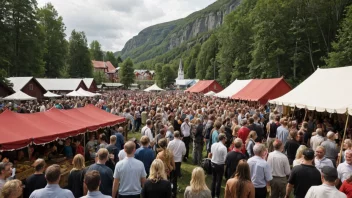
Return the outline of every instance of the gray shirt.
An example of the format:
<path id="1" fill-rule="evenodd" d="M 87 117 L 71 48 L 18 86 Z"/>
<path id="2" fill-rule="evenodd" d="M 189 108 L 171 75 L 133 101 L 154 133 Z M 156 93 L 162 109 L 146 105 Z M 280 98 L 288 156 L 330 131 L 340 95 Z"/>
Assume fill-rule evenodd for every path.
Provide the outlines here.
<path id="1" fill-rule="evenodd" d="M 280 140 L 283 144 L 284 146 L 285 144 L 288 139 L 289 134 L 289 130 L 286 127 L 280 126 L 277 129 L 276 138 Z"/>
<path id="2" fill-rule="evenodd" d="M 253 184 L 255 188 L 263 188 L 268 184 L 266 183 L 270 181 L 273 179 L 272 174 L 272 170 L 270 166 L 265 160 L 260 157 L 256 156 L 255 156 L 248 159 L 248 163 L 250 168 L 251 178 Z"/>
<path id="3" fill-rule="evenodd" d="M 94 191 L 92 192 L 88 191 L 87 195 L 80 198 L 111 198 L 111 196 L 108 196 L 103 194 L 99 191 Z"/>
<path id="4" fill-rule="evenodd" d="M 184 198 L 211 198 L 211 194 L 210 190 L 203 190 L 197 193 L 193 193 L 190 186 L 188 186 L 185 190 L 184 194 Z"/>
<path id="5" fill-rule="evenodd" d="M 30 198 L 74 198 L 74 197 L 71 191 L 65 189 L 59 188 L 61 187 L 57 184 L 47 184 L 47 186 L 45 188 L 36 190 L 31 193 Z"/>
<path id="6" fill-rule="evenodd" d="M 6 180 L 0 179 L 0 192 L 6 182 Z"/>
<path id="7" fill-rule="evenodd" d="M 337 148 L 336 143 L 336 142 L 329 140 L 327 140 L 323 142 L 322 141 L 321 146 L 323 146 L 325 149 L 325 157 L 327 158 L 335 161 L 337 158 L 339 151 Z"/>

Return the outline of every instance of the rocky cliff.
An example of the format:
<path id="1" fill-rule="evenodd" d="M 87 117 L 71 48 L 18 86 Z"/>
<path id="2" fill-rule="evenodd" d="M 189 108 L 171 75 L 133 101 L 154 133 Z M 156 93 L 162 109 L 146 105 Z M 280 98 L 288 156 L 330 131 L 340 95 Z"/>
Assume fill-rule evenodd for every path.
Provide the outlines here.
<path id="1" fill-rule="evenodd" d="M 139 34 L 128 41 L 121 52 L 118 52 L 123 58 L 130 57 L 137 63 L 143 61 L 151 59 L 177 47 L 184 43 L 189 41 L 217 28 L 223 23 L 225 16 L 236 8 L 240 4 L 241 0 L 218 0 L 204 9 L 191 14 L 185 18 L 165 23 L 152 26 L 142 30 Z"/>

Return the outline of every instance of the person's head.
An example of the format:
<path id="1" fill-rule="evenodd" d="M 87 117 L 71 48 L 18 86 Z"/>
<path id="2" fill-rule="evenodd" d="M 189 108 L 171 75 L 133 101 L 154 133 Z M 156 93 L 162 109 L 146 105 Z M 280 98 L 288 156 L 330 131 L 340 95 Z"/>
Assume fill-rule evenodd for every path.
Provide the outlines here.
<path id="1" fill-rule="evenodd" d="M 257 134 L 256 131 L 250 131 L 249 135 L 248 135 L 247 139 L 251 139 L 255 140 L 257 138 Z"/>
<path id="2" fill-rule="evenodd" d="M 247 126 L 247 124 L 248 124 L 246 119 L 243 119 L 241 122 L 242 127 L 243 126 Z"/>
<path id="3" fill-rule="evenodd" d="M 103 133 L 99 135 L 99 138 L 100 142 L 106 142 L 106 135 Z"/>
<path id="4" fill-rule="evenodd" d="M 330 140 L 334 140 L 335 138 L 335 133 L 331 131 L 330 130 L 327 134 L 327 138 Z"/>
<path id="5" fill-rule="evenodd" d="M 159 147 L 163 149 L 166 149 L 167 147 L 167 139 L 165 138 L 163 138 L 159 140 L 158 143 Z"/>
<path id="6" fill-rule="evenodd" d="M 237 137 L 234 141 L 234 147 L 237 149 L 241 149 L 243 144 L 243 143 L 242 139 L 238 138 Z"/>
<path id="7" fill-rule="evenodd" d="M 4 179 L 5 179 L 11 176 L 12 172 L 11 165 L 11 163 L 7 162 L 0 162 L 0 177 Z"/>
<path id="8" fill-rule="evenodd" d="M 215 121 L 214 126 L 216 130 L 219 130 L 222 124 L 221 122 L 217 121 Z"/>
<path id="9" fill-rule="evenodd" d="M 317 146 L 315 152 L 316 158 L 321 159 L 325 156 L 325 148 L 322 146 Z"/>
<path id="10" fill-rule="evenodd" d="M 315 154 L 313 149 L 309 148 L 305 149 L 303 152 L 304 160 L 309 162 L 310 161 L 314 160 L 314 158 Z"/>
<path id="11" fill-rule="evenodd" d="M 308 148 L 304 145 L 300 145 L 296 152 L 295 159 L 301 159 L 303 155 L 304 150 L 305 150 Z"/>
<path id="12" fill-rule="evenodd" d="M 80 154 L 76 154 L 73 159 L 72 161 L 73 167 L 73 169 L 80 170 L 84 169 L 85 167 L 85 161 L 84 156 Z"/>
<path id="13" fill-rule="evenodd" d="M 117 131 L 120 133 L 123 133 L 124 130 L 123 127 L 119 127 Z"/>
<path id="14" fill-rule="evenodd" d="M 232 135 L 235 136 L 239 135 L 238 134 L 238 130 L 239 131 L 241 127 L 238 125 L 234 127 L 234 131 Z"/>
<path id="15" fill-rule="evenodd" d="M 193 169 L 190 184 L 192 192 L 197 193 L 203 190 L 207 190 L 208 188 L 205 182 L 205 175 L 204 171 L 201 167 L 197 167 Z"/>
<path id="16" fill-rule="evenodd" d="M 150 174 L 148 178 L 149 179 L 153 181 L 153 182 L 157 182 L 161 180 L 166 180 L 167 178 L 163 161 L 159 159 L 155 159 L 152 163 L 150 169 Z"/>
<path id="17" fill-rule="evenodd" d="M 46 164 L 44 159 L 42 159 L 38 158 L 33 164 L 32 166 L 36 169 L 34 170 L 38 172 L 43 172 Z"/>
<path id="18" fill-rule="evenodd" d="M 129 141 L 125 143 L 124 148 L 125 151 L 127 155 L 133 155 L 135 151 L 136 146 L 134 142 L 133 141 Z"/>
<path id="19" fill-rule="evenodd" d="M 281 141 L 277 139 L 273 142 L 273 145 L 274 149 L 281 152 L 283 150 L 284 146 L 282 142 L 283 141 Z"/>
<path id="20" fill-rule="evenodd" d="M 316 133 L 320 136 L 324 135 L 323 134 L 323 132 L 321 128 L 317 128 L 316 131 Z"/>
<path id="21" fill-rule="evenodd" d="M 140 143 L 143 144 L 141 145 L 145 147 L 149 146 L 150 140 L 148 136 L 142 136 L 140 140 Z"/>
<path id="22" fill-rule="evenodd" d="M 105 148 L 100 148 L 97 153 L 98 160 L 103 163 L 105 164 L 105 161 L 109 160 L 108 159 L 109 153 L 107 149 Z"/>
<path id="23" fill-rule="evenodd" d="M 61 177 L 60 166 L 56 164 L 50 166 L 46 169 L 45 173 L 45 177 L 48 183 L 51 184 L 58 184 L 60 180 Z"/>
<path id="24" fill-rule="evenodd" d="M 248 122 L 249 120 L 249 124 L 253 124 L 255 120 L 254 119 L 252 116 L 251 118 L 249 118 Z"/>
<path id="25" fill-rule="evenodd" d="M 338 177 L 338 173 L 336 168 L 328 166 L 324 166 L 321 170 L 321 176 L 323 183 L 331 183 L 329 184 L 334 185 L 336 180 Z"/>
<path id="26" fill-rule="evenodd" d="M 253 148 L 253 152 L 256 156 L 263 157 L 264 155 L 267 151 L 267 150 L 264 144 L 262 144 L 258 143 L 260 144 L 255 144 Z"/>
<path id="27" fill-rule="evenodd" d="M 152 120 L 148 119 L 146 122 L 146 124 L 150 129 L 152 126 Z"/>
<path id="28" fill-rule="evenodd" d="M 91 192 L 93 191 L 97 191 L 99 190 L 100 182 L 101 184 L 101 179 L 99 171 L 95 170 L 94 170 L 86 173 L 84 177 L 84 183 L 89 191 Z"/>
<path id="29" fill-rule="evenodd" d="M 276 115 L 276 117 L 274 113 L 273 117 L 274 116 L 276 122 L 279 122 L 280 120 L 280 116 Z"/>
<path id="30" fill-rule="evenodd" d="M 347 150 L 347 149 L 351 149 L 352 147 L 352 143 L 351 139 L 345 139 L 343 144 L 343 148 Z"/>
<path id="31" fill-rule="evenodd" d="M 114 145 L 115 144 L 117 139 L 116 135 L 111 135 L 110 138 L 110 144 Z"/>
<path id="32" fill-rule="evenodd" d="M 352 165 L 352 150 L 349 149 L 345 151 L 345 160 L 347 164 Z"/>
<path id="33" fill-rule="evenodd" d="M 180 137 L 180 132 L 179 131 L 175 131 L 174 133 L 174 137 L 179 139 Z"/>
<path id="34" fill-rule="evenodd" d="M 23 192 L 23 186 L 21 181 L 17 179 L 12 180 L 8 181 L 4 184 L 4 185 L 1 191 L 1 198 L 16 198 L 21 197 L 21 196 Z"/>
<path id="35" fill-rule="evenodd" d="M 226 142 L 227 138 L 225 134 L 223 133 L 222 133 L 218 135 L 218 139 L 220 143 L 221 142 L 224 144 Z"/>

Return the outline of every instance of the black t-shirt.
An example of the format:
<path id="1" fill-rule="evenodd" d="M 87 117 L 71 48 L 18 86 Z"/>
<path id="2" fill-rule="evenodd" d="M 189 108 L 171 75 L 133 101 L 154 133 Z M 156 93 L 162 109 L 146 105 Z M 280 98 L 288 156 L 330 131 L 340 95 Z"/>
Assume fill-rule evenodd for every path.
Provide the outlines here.
<path id="1" fill-rule="evenodd" d="M 269 137 L 272 138 L 276 138 L 276 136 L 277 128 L 281 125 L 278 123 L 274 122 L 270 124 L 270 130 Z"/>
<path id="2" fill-rule="evenodd" d="M 321 177 L 321 175 L 319 171 L 315 166 L 311 165 L 306 165 L 303 164 L 293 167 L 288 182 L 293 185 L 294 185 L 294 192 L 295 198 L 304 198 L 307 192 L 311 186 L 315 186 L 320 185 L 322 184 Z"/>
<path id="3" fill-rule="evenodd" d="M 148 179 L 145 183 L 141 193 L 143 198 L 167 198 L 171 197 L 171 184 L 170 182 L 166 180 L 162 180 L 155 183 Z"/>
<path id="4" fill-rule="evenodd" d="M 292 162 L 295 158 L 296 152 L 300 145 L 299 142 L 290 139 L 290 140 L 287 141 L 285 145 L 285 150 L 287 154 L 287 156 L 289 160 L 291 165 L 292 165 Z"/>
<path id="5" fill-rule="evenodd" d="M 231 178 L 234 173 L 235 173 L 236 169 L 236 168 L 238 164 L 241 159 L 246 159 L 246 157 L 243 153 L 234 151 L 229 151 L 231 152 L 227 153 L 225 164 L 226 164 L 225 178 L 227 179 Z"/>
<path id="6" fill-rule="evenodd" d="M 68 184 L 67 189 L 69 189 L 73 194 L 75 198 L 78 198 L 83 196 L 83 184 L 84 176 L 86 172 L 86 169 L 82 169 L 84 170 L 72 170 L 69 175 L 68 180 Z"/>
<path id="7" fill-rule="evenodd" d="M 44 188 L 47 184 L 47 180 L 46 182 L 45 175 L 43 174 L 34 174 L 30 176 L 26 179 L 26 180 L 24 192 L 24 198 L 28 198 L 33 191 L 39 189 Z"/>

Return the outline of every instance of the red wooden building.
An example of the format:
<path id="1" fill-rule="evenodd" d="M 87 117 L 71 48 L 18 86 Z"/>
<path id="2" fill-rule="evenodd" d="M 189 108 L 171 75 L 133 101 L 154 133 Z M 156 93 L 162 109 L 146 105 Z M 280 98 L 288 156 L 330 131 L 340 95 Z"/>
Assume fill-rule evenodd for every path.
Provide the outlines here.
<path id="1" fill-rule="evenodd" d="M 5 97 L 10 95 L 14 93 L 16 92 L 12 89 L 12 88 L 8 86 L 3 82 L 0 81 L 0 97 Z"/>
<path id="2" fill-rule="evenodd" d="M 33 77 L 12 77 L 7 79 L 13 84 L 13 89 L 15 92 L 19 90 L 29 95 L 38 99 L 40 99 L 44 98 L 44 94 L 46 93 L 46 89 Z"/>

